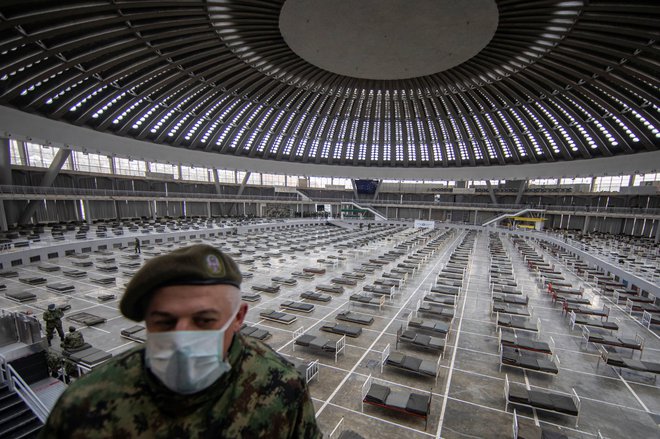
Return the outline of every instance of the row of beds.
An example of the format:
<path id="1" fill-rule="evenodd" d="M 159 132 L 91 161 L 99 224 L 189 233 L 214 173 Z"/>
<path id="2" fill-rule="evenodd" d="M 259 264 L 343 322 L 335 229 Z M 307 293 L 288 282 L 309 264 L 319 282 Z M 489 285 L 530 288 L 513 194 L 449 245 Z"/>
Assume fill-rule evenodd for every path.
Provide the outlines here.
<path id="1" fill-rule="evenodd" d="M 570 327 L 573 331 L 576 325 L 580 328 L 582 337 L 581 341 L 582 345 L 595 344 L 599 354 L 597 368 L 602 361 L 613 367 L 623 368 L 654 374 L 654 379 L 660 371 L 660 364 L 641 360 L 645 340 L 637 333 L 634 338 L 613 335 L 619 328 L 617 324 L 609 321 L 610 307 L 604 304 L 601 309 L 591 307 L 591 299 L 585 296 L 585 288 L 575 289 L 555 267 L 548 263 L 530 245 L 519 239 L 516 244 L 530 271 L 539 278 L 539 287 L 550 295 L 553 304 L 560 303 L 564 317 L 569 316 Z M 511 391 L 507 380 L 505 395 L 508 403 L 520 404 L 543 410 L 547 410 L 576 417 L 576 428 L 578 424 L 580 400 L 574 388 L 571 395 L 542 390 L 549 395 L 538 396 L 528 395 L 524 398 Z M 530 437 L 519 433 L 520 426 L 514 409 L 514 437 Z M 617 349 L 630 349 L 631 353 L 630 359 L 618 353 Z M 615 305 L 620 302 L 617 290 L 614 290 L 613 296 Z M 633 359 L 635 350 L 640 352 L 640 359 Z M 630 301 L 628 298 L 627 309 L 631 311 Z M 535 428 L 536 431 L 547 432 L 542 428 Z M 564 437 L 559 433 L 552 432 L 555 436 Z M 551 346 L 555 345 L 551 337 Z M 648 299 L 641 302 L 648 304 Z"/>
<path id="2" fill-rule="evenodd" d="M 617 324 L 608 320 L 610 309 L 606 304 L 602 309 L 594 309 L 584 306 L 578 306 L 571 303 L 563 303 L 564 310 L 570 317 L 570 326 L 573 331 L 577 325 L 582 333 L 582 345 L 587 346 L 589 342 L 595 345 L 599 354 L 597 368 L 601 362 L 614 368 L 618 368 L 620 373 L 626 370 L 653 375 L 654 382 L 660 372 L 660 363 L 642 359 L 644 348 L 644 338 L 637 332 L 634 337 L 619 336 L 614 334 L 619 328 Z M 641 295 L 639 291 L 628 289 L 622 284 L 594 270 L 587 267 L 573 256 L 561 252 L 555 248 L 548 248 L 552 253 L 564 259 L 569 259 L 571 268 L 580 268 L 579 273 L 589 280 L 596 282 L 604 296 L 611 296 L 612 302 L 617 305 L 621 304 L 623 299 L 626 303 L 625 310 L 629 313 L 638 312 L 632 303 L 641 303 L 644 309 L 641 322 L 648 330 L 653 321 L 652 316 L 660 313 L 660 309 L 655 305 L 655 297 L 651 294 Z M 549 280 L 545 281 L 548 292 L 554 295 L 570 293 L 576 295 L 582 291 L 573 289 L 562 283 L 562 279 L 553 278 L 554 283 Z M 630 357 L 623 356 L 617 349 L 624 350 L 630 349 Z M 636 351 L 640 352 L 639 358 L 635 360 L 634 355 Z M 596 320 L 588 316 L 597 316 Z"/>
<path id="3" fill-rule="evenodd" d="M 555 376 L 559 371 L 559 360 L 555 352 L 555 341 L 551 336 L 548 341 L 539 340 L 541 330 L 539 318 L 533 319 L 533 311 L 528 298 L 519 287 L 512 268 L 511 260 L 498 235 L 491 234 L 489 244 L 491 263 L 489 274 L 491 290 L 491 311 L 495 315 L 500 357 L 500 372 L 504 366 Z M 511 383 L 506 373 L 505 376 L 504 395 L 506 412 L 510 405 L 526 407 L 539 411 L 546 411 L 574 417 L 576 428 L 579 421 L 580 399 L 573 388 L 570 394 L 544 388 L 533 387 L 520 383 Z M 566 438 L 564 434 L 543 426 L 520 422 L 516 411 L 514 408 L 513 425 L 513 438 Z"/>
<path id="4" fill-rule="evenodd" d="M 430 401 L 430 395 L 421 395 L 405 390 L 396 390 L 384 385 L 373 383 L 371 376 L 363 386 L 362 404 L 369 404 L 422 417 L 426 419 L 429 413 Z M 398 351 L 391 352 L 388 344 L 381 359 L 381 368 L 386 365 L 408 372 L 419 374 L 423 376 L 438 376 L 440 356 L 435 364 Z M 336 361 L 338 356 L 346 346 L 343 339 L 333 342 L 320 335 L 306 334 L 302 327 L 294 332 L 294 351 L 296 346 L 333 353 Z M 416 346 L 435 350 L 439 348 L 444 350 L 444 341 L 440 343 L 435 342 L 437 338 L 418 333 L 413 330 L 403 331 L 401 327 L 397 335 L 397 348 L 399 343 L 410 343 Z M 446 237 L 437 237 L 432 240 L 422 249 L 409 256 L 404 263 L 415 267 L 403 267 L 418 269 L 442 244 Z M 352 299 L 360 304 L 368 304 L 364 299 L 358 300 Z M 360 323 L 364 323 L 364 316 L 360 314 L 355 314 L 360 317 Z M 370 263 L 378 263 L 372 259 Z"/>
<path id="5" fill-rule="evenodd" d="M 444 358 L 446 337 L 451 327 L 458 295 L 462 290 L 463 279 L 469 268 L 471 249 L 474 243 L 474 235 L 470 234 L 459 245 L 439 273 L 434 284 L 421 301 L 417 302 L 416 311 L 408 314 L 405 325 L 398 328 L 396 350 L 392 351 L 390 343 L 381 351 L 380 368 L 382 374 L 386 365 L 397 369 L 435 379 L 436 384 L 439 375 L 440 361 Z M 369 375 L 361 389 L 362 411 L 365 404 L 388 409 L 423 419 L 427 426 L 433 392 L 421 393 L 405 389 L 396 389 Z M 426 360 L 398 351 L 399 343 L 406 343 L 418 348 L 438 352 L 437 361 Z M 420 317 L 421 314 L 428 314 L 439 320 Z"/>

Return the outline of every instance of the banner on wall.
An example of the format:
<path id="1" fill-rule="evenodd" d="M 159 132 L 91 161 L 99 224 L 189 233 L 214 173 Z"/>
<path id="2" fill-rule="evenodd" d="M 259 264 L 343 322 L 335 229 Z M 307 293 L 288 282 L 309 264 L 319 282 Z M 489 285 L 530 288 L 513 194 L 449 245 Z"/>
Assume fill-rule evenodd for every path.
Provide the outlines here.
<path id="1" fill-rule="evenodd" d="M 435 228 L 435 221 L 415 220 L 414 223 L 414 227 L 417 228 L 428 228 L 432 229 Z"/>

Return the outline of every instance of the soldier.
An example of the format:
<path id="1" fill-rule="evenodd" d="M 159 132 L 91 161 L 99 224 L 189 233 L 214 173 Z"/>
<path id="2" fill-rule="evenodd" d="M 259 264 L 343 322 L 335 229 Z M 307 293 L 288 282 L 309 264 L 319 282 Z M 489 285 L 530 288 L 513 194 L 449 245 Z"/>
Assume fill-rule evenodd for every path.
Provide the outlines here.
<path id="1" fill-rule="evenodd" d="M 57 353 L 53 351 L 47 351 L 46 356 L 48 370 L 51 377 L 56 378 L 60 378 L 62 363 L 62 357 Z"/>
<path id="2" fill-rule="evenodd" d="M 253 339 L 244 338 L 239 332 L 247 311 L 247 305 L 240 300 L 241 274 L 235 262 L 227 255 L 208 245 L 194 245 L 149 260 L 132 278 L 120 303 L 120 312 L 135 322 L 145 321 L 147 332 L 146 345 L 128 350 L 71 384 L 58 400 L 41 432 L 41 437 L 144 437 L 321 438 L 305 380 L 292 365 L 267 346 Z"/>
<path id="3" fill-rule="evenodd" d="M 78 332 L 74 326 L 70 326 L 69 331 L 66 335 L 63 342 L 61 343 L 61 347 L 66 350 L 76 349 L 84 346 L 85 342 L 82 333 Z"/>
<path id="4" fill-rule="evenodd" d="M 141 243 L 139 239 L 139 238 L 136 237 L 134 241 L 134 247 L 136 255 L 141 253 Z"/>
<path id="5" fill-rule="evenodd" d="M 46 335 L 49 347 L 51 346 L 51 342 L 53 335 L 54 330 L 57 330 L 58 335 L 61 340 L 64 341 L 64 333 L 61 319 L 63 316 L 63 311 L 54 304 L 49 304 L 47 310 L 43 314 L 43 319 L 46 323 Z"/>

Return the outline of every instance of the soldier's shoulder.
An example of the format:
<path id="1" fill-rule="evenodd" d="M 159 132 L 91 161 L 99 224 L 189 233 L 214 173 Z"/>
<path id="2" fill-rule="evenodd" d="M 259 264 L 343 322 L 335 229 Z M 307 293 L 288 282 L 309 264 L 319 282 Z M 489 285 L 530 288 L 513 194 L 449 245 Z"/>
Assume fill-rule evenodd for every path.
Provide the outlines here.
<path id="1" fill-rule="evenodd" d="M 271 348 L 271 347 L 260 341 L 252 338 L 240 335 L 246 350 L 252 358 L 256 360 L 261 367 L 272 369 L 279 369 L 285 372 L 290 372 L 293 374 L 298 375 L 294 365 L 285 358 Z"/>

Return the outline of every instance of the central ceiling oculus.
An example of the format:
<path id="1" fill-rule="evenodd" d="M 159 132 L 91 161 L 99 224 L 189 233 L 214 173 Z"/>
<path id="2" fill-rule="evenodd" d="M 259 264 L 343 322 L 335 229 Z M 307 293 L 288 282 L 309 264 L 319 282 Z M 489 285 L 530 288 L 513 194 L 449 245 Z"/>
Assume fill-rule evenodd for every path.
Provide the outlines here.
<path id="1" fill-rule="evenodd" d="M 455 0 L 287 0 L 282 8 L 279 19 L 280 31 L 286 43 L 298 56 L 318 67 L 337 74 L 364 79 L 387 80 L 405 79 L 433 74 L 452 68 L 472 58 L 488 44 L 496 31 L 498 23 L 498 10 L 494 0 L 460 0 L 460 7 Z"/>

